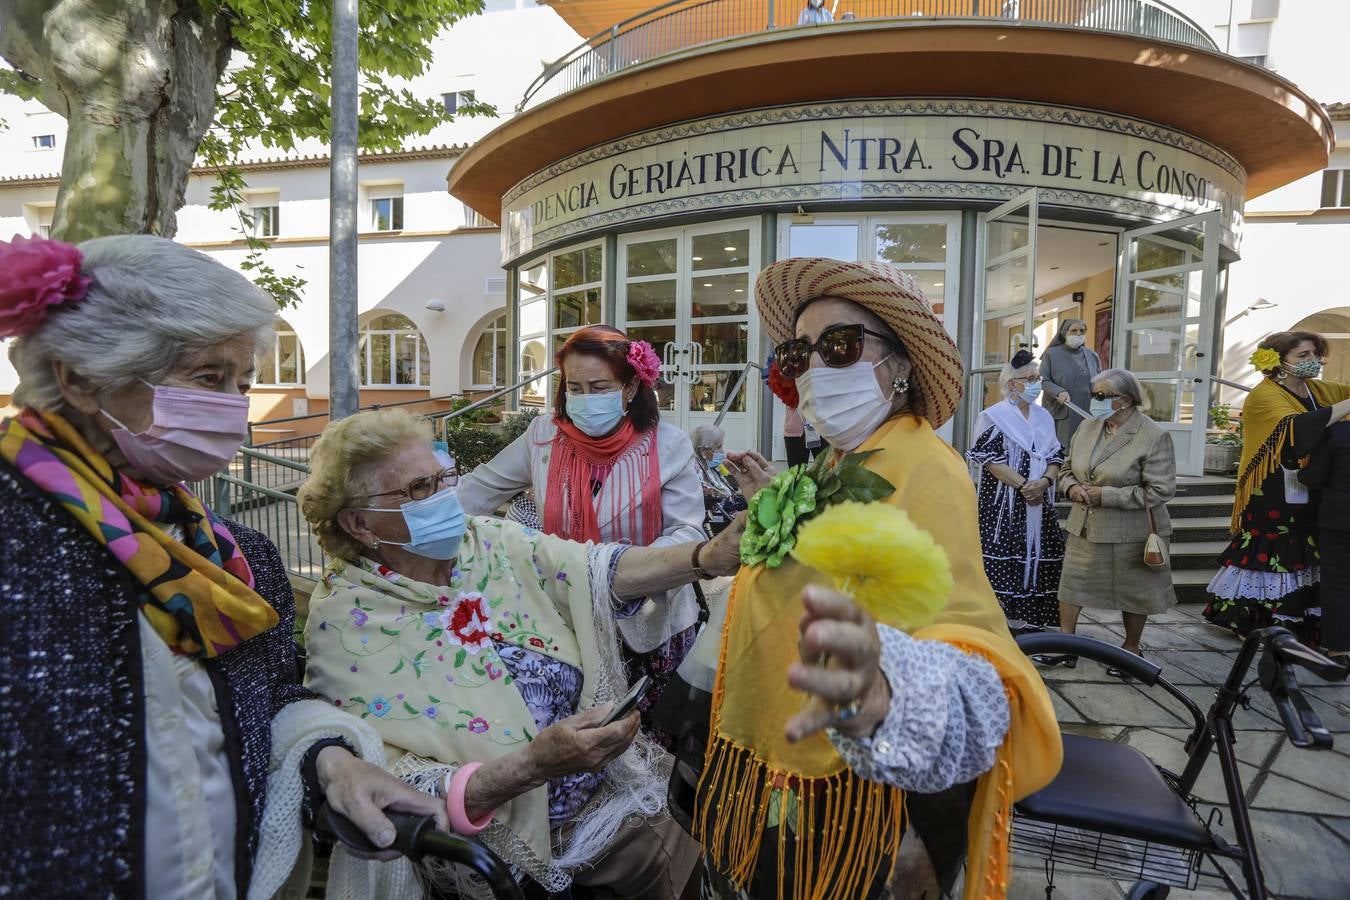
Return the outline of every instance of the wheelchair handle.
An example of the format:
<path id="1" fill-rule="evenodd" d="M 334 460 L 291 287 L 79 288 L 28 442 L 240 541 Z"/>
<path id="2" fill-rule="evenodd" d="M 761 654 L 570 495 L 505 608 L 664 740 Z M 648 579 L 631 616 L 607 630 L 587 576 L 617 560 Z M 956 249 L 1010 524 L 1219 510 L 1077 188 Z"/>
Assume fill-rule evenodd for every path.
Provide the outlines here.
<path id="1" fill-rule="evenodd" d="M 388 848 L 379 848 L 369 841 L 364 832 L 349 819 L 333 810 L 325 801 L 315 815 L 315 832 L 359 852 L 376 853 L 394 850 L 416 863 L 428 856 L 468 866 L 484 878 L 496 897 L 508 900 L 524 900 L 524 896 L 506 864 L 489 849 L 483 845 L 458 835 L 440 831 L 436 828 L 434 816 L 421 816 L 390 810 L 383 811 L 396 828 L 396 838 Z"/>
<path id="2" fill-rule="evenodd" d="M 1281 664 L 1298 666 L 1326 681 L 1344 681 L 1350 673 L 1350 667 L 1336 662 L 1317 651 L 1302 644 L 1287 630 L 1279 626 L 1266 629 L 1266 636 L 1268 652 L 1274 655 Z"/>
<path id="3" fill-rule="evenodd" d="M 1019 647 L 1025 654 L 1071 654 L 1117 668 L 1129 674 L 1146 686 L 1156 685 L 1162 671 L 1160 666 L 1121 648 L 1089 637 L 1058 632 L 1039 632 L 1019 635 L 1015 639 Z"/>

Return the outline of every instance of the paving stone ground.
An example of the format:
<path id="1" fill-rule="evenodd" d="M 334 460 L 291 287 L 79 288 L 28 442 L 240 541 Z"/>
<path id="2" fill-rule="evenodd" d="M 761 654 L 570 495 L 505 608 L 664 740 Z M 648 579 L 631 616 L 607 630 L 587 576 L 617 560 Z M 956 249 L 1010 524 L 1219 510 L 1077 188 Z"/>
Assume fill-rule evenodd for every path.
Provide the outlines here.
<path id="1" fill-rule="evenodd" d="M 1350 896 L 1350 684 L 1328 685 L 1300 671 L 1300 686 L 1338 743 L 1334 750 L 1314 752 L 1293 747 L 1282 729 L 1270 698 L 1253 685 L 1252 709 L 1236 711 L 1236 751 L 1270 895 L 1291 900 L 1347 900 Z M 1160 691 L 1110 679 L 1102 666 L 1083 659 L 1075 670 L 1042 669 L 1065 731 L 1129 743 L 1174 772 L 1183 768 L 1188 715 L 1180 704 Z M 1199 606 L 1186 605 L 1151 618 L 1143 640 L 1145 655 L 1163 666 L 1163 675 L 1206 710 L 1215 688 L 1229 672 L 1241 640 L 1203 621 Z M 1057 865 L 1053 900 L 1122 900 L 1132 885 L 1082 869 Z M 1016 853 L 1009 900 L 1047 900 L 1044 862 Z M 1195 788 L 1202 816 L 1218 806 L 1227 824 L 1229 818 L 1218 760 L 1214 756 Z M 1118 645 L 1124 637 L 1118 614 L 1084 609 L 1079 632 Z M 1195 890 L 1172 889 L 1171 898 L 1205 900 L 1231 896 L 1216 876 L 1204 876 Z M 1231 841 L 1234 831 L 1226 824 L 1218 829 Z"/>

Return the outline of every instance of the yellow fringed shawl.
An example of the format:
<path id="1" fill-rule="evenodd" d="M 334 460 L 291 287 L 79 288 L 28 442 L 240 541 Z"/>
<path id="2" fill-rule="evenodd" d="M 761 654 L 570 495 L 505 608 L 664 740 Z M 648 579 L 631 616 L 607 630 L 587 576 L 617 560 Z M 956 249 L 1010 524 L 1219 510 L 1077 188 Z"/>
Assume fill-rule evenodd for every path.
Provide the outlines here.
<path id="1" fill-rule="evenodd" d="M 796 659 L 801 590 L 810 583 L 830 584 L 829 579 L 789 558 L 779 569 L 742 569 L 732 588 L 713 698 L 712 732 L 699 788 L 693 828 L 717 869 L 742 887 L 750 887 L 766 829 L 778 821 L 778 897 L 784 897 L 785 868 L 791 868 L 792 900 L 849 900 L 860 895 L 885 859 L 893 865 L 906 825 L 903 791 L 860 778 L 850 771 L 823 733 L 791 745 L 784 736 L 786 722 L 799 711 L 807 696 L 787 686 L 787 667 Z M 1008 875 L 1008 849 L 1012 802 L 1050 783 L 1063 759 L 1059 730 L 1046 688 L 1029 660 L 1016 648 L 983 570 L 974 488 L 962 459 L 922 420 L 902 415 L 884 424 L 859 450 L 882 449 L 865 463 L 897 488 L 886 501 L 903 509 L 943 547 L 951 560 L 955 590 L 938 622 L 915 633 L 916 638 L 943 641 L 990 660 L 1003 677 L 1012 723 L 992 769 L 978 780 L 970 820 L 965 899 L 1004 897 Z M 815 853 L 809 829 L 822 822 Z M 789 829 L 797 833 L 791 852 L 787 849 Z"/>
<path id="2" fill-rule="evenodd" d="M 1264 379 L 1248 396 L 1242 408 L 1243 446 L 1239 464 L 1239 476 L 1229 532 L 1236 535 L 1241 527 L 1241 515 L 1253 495 L 1270 475 L 1280 466 L 1284 452 L 1293 442 L 1292 418 L 1309 412 L 1292 394 L 1270 379 Z M 1316 380 L 1307 383 L 1318 406 L 1328 406 L 1350 397 L 1350 385 Z"/>

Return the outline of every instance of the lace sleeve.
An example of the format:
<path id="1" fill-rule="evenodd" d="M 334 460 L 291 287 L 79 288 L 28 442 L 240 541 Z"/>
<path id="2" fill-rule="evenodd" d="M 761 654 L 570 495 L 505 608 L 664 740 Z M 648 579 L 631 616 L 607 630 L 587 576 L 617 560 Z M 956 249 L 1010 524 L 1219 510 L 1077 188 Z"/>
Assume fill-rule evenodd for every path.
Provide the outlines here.
<path id="1" fill-rule="evenodd" d="M 918 640 L 896 629 L 877 625 L 882 645 L 881 668 L 893 691 L 890 712 L 870 738 L 851 739 L 829 730 L 830 739 L 849 766 L 862 777 L 921 793 L 934 793 L 973 779 L 990 769 L 1009 726 L 1009 711 L 1002 681 L 992 663 L 940 641 Z"/>

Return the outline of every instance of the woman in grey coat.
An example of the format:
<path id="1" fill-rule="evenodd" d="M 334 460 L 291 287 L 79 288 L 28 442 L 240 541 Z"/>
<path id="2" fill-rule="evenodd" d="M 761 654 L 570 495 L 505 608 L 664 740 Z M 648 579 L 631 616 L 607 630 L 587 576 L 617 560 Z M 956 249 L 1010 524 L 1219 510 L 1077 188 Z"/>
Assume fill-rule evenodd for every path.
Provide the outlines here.
<path id="1" fill-rule="evenodd" d="M 1073 634 L 1081 607 L 1121 610 L 1125 632 L 1123 649 L 1141 655 L 1140 640 L 1148 615 L 1162 612 L 1176 604 L 1169 564 L 1154 569 L 1144 563 L 1144 544 L 1150 532 L 1147 510 L 1151 510 L 1154 530 L 1165 542 L 1172 532 L 1166 503 L 1174 496 L 1176 487 L 1174 446 L 1170 434 L 1142 413 L 1142 389 L 1135 375 L 1122 369 L 1109 369 L 1099 374 L 1091 384 L 1090 410 L 1094 416 L 1078 429 L 1058 481 L 1061 492 L 1074 503 L 1066 525 L 1068 537 L 1058 596 L 1062 631 Z M 1077 660 L 1063 659 L 1070 666 Z"/>
<path id="2" fill-rule="evenodd" d="M 1073 435 L 1083 420 L 1064 403 L 1068 401 L 1085 410 L 1089 407 L 1091 382 L 1101 370 L 1101 363 L 1095 351 L 1085 346 L 1087 326 L 1083 320 L 1070 318 L 1063 321 L 1055 337 L 1042 355 L 1040 363 L 1040 372 L 1042 380 L 1042 403 L 1055 419 L 1057 437 L 1064 448 L 1070 447 Z"/>

